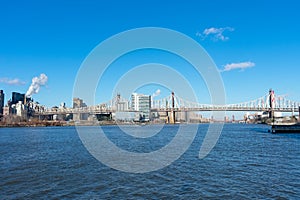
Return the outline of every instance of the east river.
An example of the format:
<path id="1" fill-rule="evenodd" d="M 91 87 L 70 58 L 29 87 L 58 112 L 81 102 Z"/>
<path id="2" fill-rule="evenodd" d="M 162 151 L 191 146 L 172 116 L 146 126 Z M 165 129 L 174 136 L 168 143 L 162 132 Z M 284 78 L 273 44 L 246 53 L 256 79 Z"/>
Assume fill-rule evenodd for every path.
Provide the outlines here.
<path id="1" fill-rule="evenodd" d="M 300 199 L 300 134 L 272 134 L 268 132 L 268 127 L 263 125 L 231 124 L 225 124 L 222 133 L 214 148 L 205 158 L 199 160 L 199 151 L 209 125 L 200 123 L 196 136 L 184 154 L 166 167 L 148 173 L 128 173 L 111 168 L 94 158 L 85 147 L 80 139 L 75 127 L 0 128 L 0 199 L 204 199 L 209 198 L 222 199 Z M 119 126 L 107 126 L 101 127 L 109 140 L 124 150 L 138 153 L 155 151 L 161 149 L 173 139 L 180 125 L 166 125 L 158 134 L 145 138 L 134 137 L 124 133 Z M 148 131 L 157 127 L 150 125 L 136 127 L 127 125 L 126 129 L 130 131 Z M 97 132 L 98 127 L 86 127 L 87 132 Z"/>

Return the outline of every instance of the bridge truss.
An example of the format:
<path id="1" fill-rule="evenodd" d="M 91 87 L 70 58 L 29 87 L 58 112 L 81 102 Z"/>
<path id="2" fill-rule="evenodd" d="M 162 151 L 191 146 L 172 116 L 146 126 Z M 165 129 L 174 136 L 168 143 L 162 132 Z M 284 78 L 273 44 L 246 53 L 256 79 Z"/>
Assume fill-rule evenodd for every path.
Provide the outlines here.
<path id="1" fill-rule="evenodd" d="M 270 109 L 270 96 L 271 95 L 267 94 L 259 98 L 249 101 L 240 103 L 221 105 L 206 104 L 202 104 L 197 102 L 192 102 L 184 99 L 174 95 L 174 109 L 172 106 L 172 95 L 166 97 L 161 99 L 152 101 L 152 105 L 151 108 L 161 110 L 167 110 L 171 109 L 180 110 L 206 111 L 265 111 Z M 298 111 L 300 104 L 300 102 L 293 101 L 286 98 L 286 95 L 276 95 L 275 98 L 275 102 L 273 110 L 276 111 L 283 111 L 289 112 Z"/>
<path id="2" fill-rule="evenodd" d="M 196 102 L 189 101 L 172 94 L 168 96 L 161 99 L 151 101 L 151 111 L 168 111 L 172 110 L 180 112 L 181 111 L 258 111 L 266 111 L 270 110 L 270 95 L 268 94 L 254 100 L 249 101 L 240 103 L 232 104 L 221 105 L 203 104 Z M 56 114 L 87 113 L 92 114 L 99 114 L 117 112 L 138 112 L 131 109 L 130 105 L 130 101 L 118 95 L 107 102 L 92 106 L 77 108 L 66 108 L 54 110 L 52 109 L 47 109 L 37 114 L 47 115 Z M 274 101 L 275 101 L 273 111 L 288 112 L 299 112 L 300 102 L 293 101 L 286 98 L 286 95 L 276 95 Z"/>

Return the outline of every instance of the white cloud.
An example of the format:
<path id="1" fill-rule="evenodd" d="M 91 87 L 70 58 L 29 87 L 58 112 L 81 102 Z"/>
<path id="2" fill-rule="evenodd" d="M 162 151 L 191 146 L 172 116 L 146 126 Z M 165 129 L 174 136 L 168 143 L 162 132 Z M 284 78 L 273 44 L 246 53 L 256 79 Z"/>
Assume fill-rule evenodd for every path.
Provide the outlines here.
<path id="1" fill-rule="evenodd" d="M 229 71 L 237 69 L 245 70 L 243 69 L 254 67 L 255 65 L 255 63 L 249 61 L 247 62 L 233 63 L 227 64 L 225 65 L 223 71 L 222 69 L 223 73 L 225 71 Z"/>
<path id="2" fill-rule="evenodd" d="M 6 78 L 0 78 L 0 83 L 2 83 L 10 85 L 23 85 L 27 84 L 25 82 L 20 80 L 21 79 L 15 78 L 16 79 L 11 79 L 4 77 Z"/>
<path id="3" fill-rule="evenodd" d="M 218 28 L 212 27 L 210 28 L 205 29 L 202 33 L 198 32 L 195 34 L 203 39 L 210 38 L 215 41 L 222 40 L 220 41 L 225 41 L 229 39 L 229 37 L 223 35 L 225 31 L 230 31 L 230 32 L 234 31 L 234 28 L 230 27 L 228 27 Z"/>
<path id="4" fill-rule="evenodd" d="M 161 91 L 162 90 L 158 89 L 155 91 L 156 92 L 152 94 L 152 97 L 155 97 L 160 95 Z"/>

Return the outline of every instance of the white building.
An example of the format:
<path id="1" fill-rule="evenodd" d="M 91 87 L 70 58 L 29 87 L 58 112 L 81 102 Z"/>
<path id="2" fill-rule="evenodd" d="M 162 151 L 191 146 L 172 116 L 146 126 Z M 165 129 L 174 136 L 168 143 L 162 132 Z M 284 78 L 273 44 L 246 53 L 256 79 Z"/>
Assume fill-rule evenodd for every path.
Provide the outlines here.
<path id="1" fill-rule="evenodd" d="M 60 107 L 59 105 L 59 109 L 63 110 L 64 108 L 65 110 L 66 106 L 65 102 L 61 102 Z"/>
<path id="2" fill-rule="evenodd" d="M 20 101 L 15 105 L 16 113 L 16 115 L 22 117 L 26 118 L 27 116 L 27 111 L 26 106 L 22 103 L 24 102 Z"/>
<path id="3" fill-rule="evenodd" d="M 134 93 L 131 96 L 131 106 L 132 110 L 136 111 L 140 111 L 139 114 L 140 121 L 141 120 L 149 120 L 151 105 L 151 97 L 152 96 L 148 95 Z"/>

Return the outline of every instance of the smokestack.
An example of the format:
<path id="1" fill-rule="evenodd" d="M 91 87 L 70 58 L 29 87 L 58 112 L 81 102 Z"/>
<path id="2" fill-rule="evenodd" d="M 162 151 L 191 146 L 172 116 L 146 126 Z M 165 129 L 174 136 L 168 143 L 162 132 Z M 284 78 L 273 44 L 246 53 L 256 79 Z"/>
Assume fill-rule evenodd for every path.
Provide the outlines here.
<path id="1" fill-rule="evenodd" d="M 27 101 L 26 98 L 26 94 L 24 94 L 24 104 L 25 106 L 27 102 L 25 101 Z"/>

